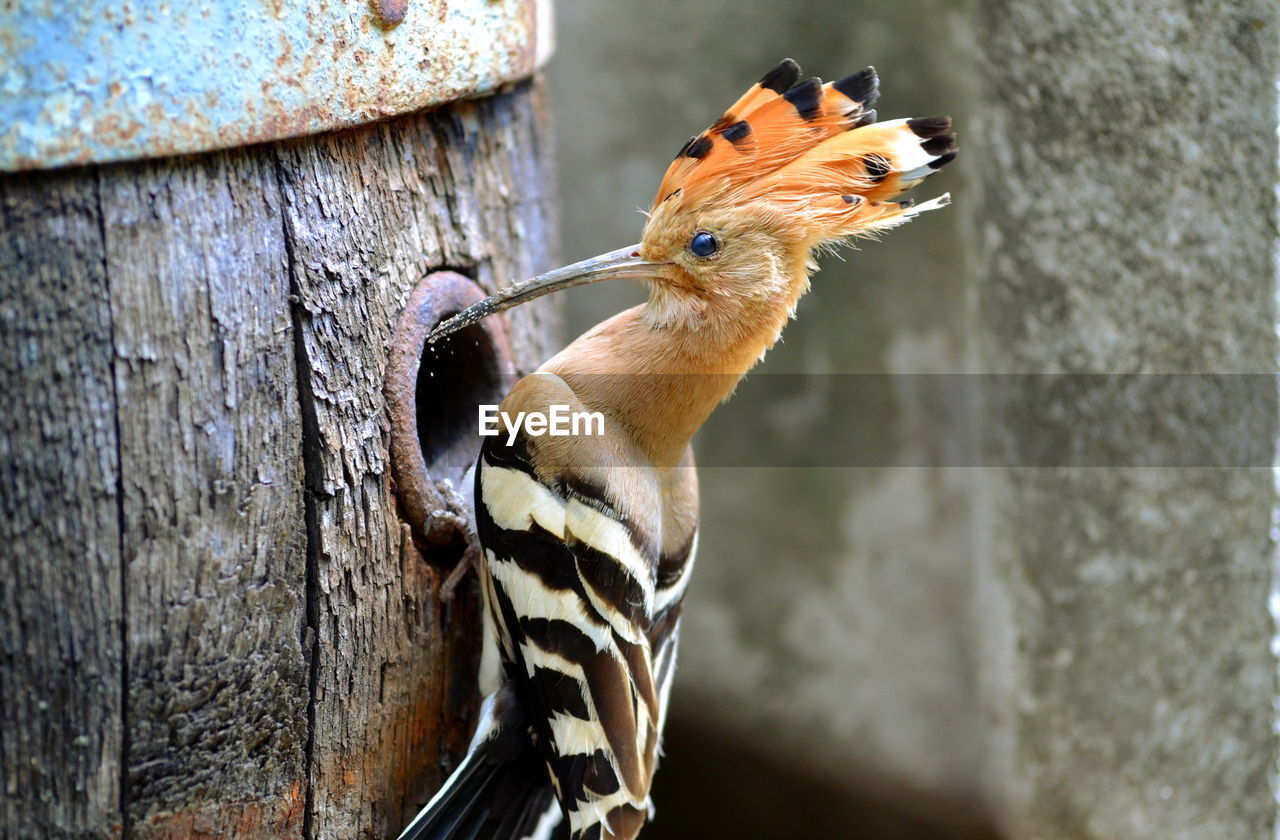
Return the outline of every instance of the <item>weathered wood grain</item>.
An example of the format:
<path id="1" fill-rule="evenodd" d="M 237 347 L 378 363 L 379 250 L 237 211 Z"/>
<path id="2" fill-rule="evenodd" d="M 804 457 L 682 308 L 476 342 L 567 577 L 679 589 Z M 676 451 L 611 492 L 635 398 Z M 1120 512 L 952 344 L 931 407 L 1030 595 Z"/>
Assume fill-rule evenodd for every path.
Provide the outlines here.
<path id="1" fill-rule="evenodd" d="M 437 598 L 445 554 L 427 559 L 399 514 L 390 477 L 382 377 L 391 328 L 414 282 L 434 269 L 459 269 L 490 289 L 548 266 L 553 244 L 544 96 L 538 84 L 526 83 L 494 97 L 327 136 L 171 160 L 0 179 L 0 385 L 11 397 L 0 421 L 3 563 L 0 585 L 0 772 L 4 837 L 372 838 L 392 836 L 427 797 L 469 738 L 479 621 L 477 593 L 464 588 L 450 605 Z M 522 368 L 532 368 L 546 353 L 556 320 L 550 307 L 531 307 L 513 322 L 513 343 Z"/>
<path id="2" fill-rule="evenodd" d="M 122 569 L 119 510 L 118 446 L 111 367 L 111 312 L 94 178 L 57 173 L 0 179 L 0 387 L 6 403 L 0 411 L 0 700 L 0 828 L 5 838 L 102 838 L 119 836 L 121 824 L 122 678 Z"/>
<path id="3" fill-rule="evenodd" d="M 299 299 L 304 385 L 314 428 L 308 475 L 314 513 L 315 609 L 318 651 L 312 779 L 316 837 L 391 837 L 437 785 L 439 761 L 459 754 L 475 699 L 470 684 L 441 696 L 449 672 L 472 674 L 479 643 L 476 593 L 461 593 L 451 615 L 434 596 L 440 577 L 421 560 L 396 511 L 387 459 L 388 431 L 381 392 L 369 384 L 382 382 L 391 327 L 415 281 L 435 267 L 447 266 L 470 276 L 488 290 L 547 267 L 552 234 L 541 92 L 525 88 L 489 99 L 281 148 L 280 167 L 292 252 L 291 266 Z M 512 322 L 517 358 L 536 363 L 548 348 L 538 341 L 550 323 L 544 311 L 535 309 Z M 465 626 L 467 638 L 447 640 L 440 635 Z"/>
<path id="4" fill-rule="evenodd" d="M 304 659 L 306 554 L 301 477 L 302 430 L 290 333 L 289 289 L 275 168 L 260 149 L 104 169 L 100 175 L 107 269 L 112 290 L 116 383 L 120 422 L 127 596 L 128 763 L 127 816 L 135 837 L 302 837 L 308 673 Z"/>

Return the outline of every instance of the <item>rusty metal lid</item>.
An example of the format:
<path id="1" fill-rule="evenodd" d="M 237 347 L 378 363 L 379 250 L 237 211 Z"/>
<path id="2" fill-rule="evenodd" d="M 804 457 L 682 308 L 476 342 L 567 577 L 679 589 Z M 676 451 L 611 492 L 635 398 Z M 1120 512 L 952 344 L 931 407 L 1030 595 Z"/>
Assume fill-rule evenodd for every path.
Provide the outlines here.
<path id="1" fill-rule="evenodd" d="M 20 0 L 0 7 L 0 172 L 171 155 L 244 145 L 354 125 L 483 93 L 533 73 L 551 53 L 551 0 L 325 0 L 260 2 L 83 0 L 77 3 Z"/>

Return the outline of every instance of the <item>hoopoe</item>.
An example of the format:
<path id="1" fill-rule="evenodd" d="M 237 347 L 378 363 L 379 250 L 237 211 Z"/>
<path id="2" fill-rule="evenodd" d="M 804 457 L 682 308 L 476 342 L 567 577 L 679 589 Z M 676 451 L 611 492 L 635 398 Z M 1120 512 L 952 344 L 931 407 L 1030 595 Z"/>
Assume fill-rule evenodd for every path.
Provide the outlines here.
<path id="1" fill-rule="evenodd" d="M 401 838 L 635 838 L 653 810 L 649 799 L 674 670 L 681 609 L 698 541 L 698 490 L 690 439 L 778 337 L 809 283 L 814 251 L 848 238 L 880 232 L 948 202 L 947 195 L 919 204 L 893 200 L 957 156 L 949 117 L 876 122 L 877 77 L 872 67 L 825 85 L 818 79 L 799 81 L 800 67 L 788 58 L 772 69 L 708 129 L 685 143 L 662 180 L 638 244 L 554 271 L 500 292 L 438 327 L 433 340 L 519 303 L 559 289 L 623 276 L 645 280 L 651 292 L 647 301 L 597 325 L 516 385 L 500 407 L 505 414 L 547 412 L 555 405 L 604 415 L 604 435 L 489 437 L 482 448 L 475 476 L 475 507 L 488 644 L 481 670 L 486 699 L 472 747 L 461 765 Z"/>

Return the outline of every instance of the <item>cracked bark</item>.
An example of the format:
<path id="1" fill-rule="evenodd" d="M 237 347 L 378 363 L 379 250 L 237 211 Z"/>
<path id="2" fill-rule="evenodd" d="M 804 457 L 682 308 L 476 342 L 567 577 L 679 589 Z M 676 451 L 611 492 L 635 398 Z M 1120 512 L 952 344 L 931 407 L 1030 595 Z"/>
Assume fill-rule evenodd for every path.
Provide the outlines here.
<path id="1" fill-rule="evenodd" d="M 178 159 L 0 177 L 0 380 L 11 400 L 0 420 L 3 568 L 0 578 L 0 781 L 5 792 L 0 827 L 4 837 L 387 837 L 423 802 L 468 738 L 478 611 L 476 593 L 468 590 L 448 610 L 433 597 L 445 573 L 426 563 L 396 509 L 387 461 L 382 379 L 391 327 L 412 285 L 430 269 L 461 266 L 487 290 L 549 266 L 552 243 L 544 95 L 539 84 L 527 83 L 496 96 L 339 133 Z M 530 367 L 546 355 L 556 323 L 550 309 L 534 307 L 512 323 L 517 360 Z"/>

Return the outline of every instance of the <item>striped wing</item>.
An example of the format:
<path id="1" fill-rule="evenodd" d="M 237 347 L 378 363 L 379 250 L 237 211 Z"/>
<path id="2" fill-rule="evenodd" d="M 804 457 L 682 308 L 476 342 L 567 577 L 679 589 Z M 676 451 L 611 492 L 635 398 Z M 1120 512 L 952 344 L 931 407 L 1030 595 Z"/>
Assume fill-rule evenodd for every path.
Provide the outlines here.
<path id="1" fill-rule="evenodd" d="M 477 525 L 485 556 L 483 580 L 487 605 L 495 625 L 504 667 L 526 707 L 574 838 L 635 837 L 649 813 L 648 798 L 674 662 L 680 603 L 687 574 L 687 558 L 661 558 L 654 545 L 657 522 L 635 522 L 607 487 L 584 480 L 544 481 L 534 467 L 527 440 L 518 439 L 513 446 L 491 437 L 482 450 L 476 481 Z"/>

